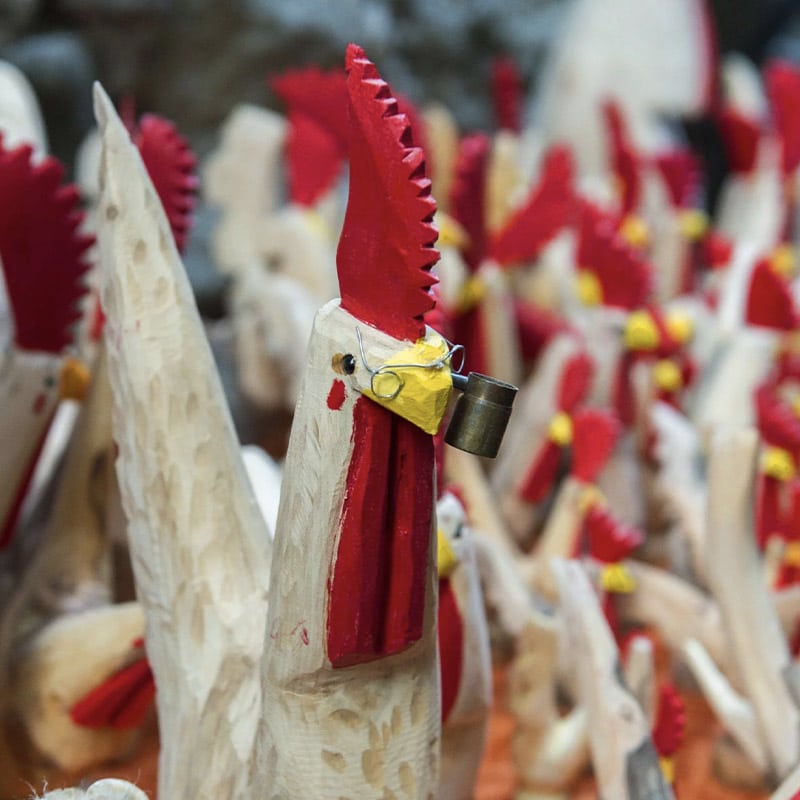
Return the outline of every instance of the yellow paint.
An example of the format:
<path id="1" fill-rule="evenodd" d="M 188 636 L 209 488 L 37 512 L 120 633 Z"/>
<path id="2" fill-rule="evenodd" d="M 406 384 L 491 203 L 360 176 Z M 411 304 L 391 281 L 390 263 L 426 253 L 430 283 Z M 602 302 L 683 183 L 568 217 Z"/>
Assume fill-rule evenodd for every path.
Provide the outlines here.
<path id="1" fill-rule="evenodd" d="M 583 515 L 587 514 L 592 508 L 604 506 L 606 502 L 603 493 L 596 485 L 590 484 L 585 486 L 579 498 L 578 504 L 580 513 Z"/>
<path id="2" fill-rule="evenodd" d="M 661 359 L 653 366 L 653 376 L 656 386 L 660 389 L 667 392 L 674 392 L 681 388 L 683 383 L 681 372 L 677 364 L 672 359 Z"/>
<path id="3" fill-rule="evenodd" d="M 330 242 L 334 241 L 334 234 L 329 225 L 320 213 L 313 209 L 307 208 L 303 210 L 304 217 L 309 228 L 324 242 Z"/>
<path id="4" fill-rule="evenodd" d="M 675 770 L 674 761 L 671 757 L 665 756 L 659 757 L 659 765 L 665 780 L 668 784 L 673 785 L 675 778 Z"/>
<path id="5" fill-rule="evenodd" d="M 625 217 L 620 226 L 619 232 L 623 239 L 632 247 L 639 249 L 644 248 L 648 245 L 650 237 L 648 227 L 642 218 L 635 214 L 630 214 Z"/>
<path id="6" fill-rule="evenodd" d="M 784 563 L 790 566 L 800 567 L 800 541 L 787 542 L 784 549 L 783 558 Z"/>
<path id="7" fill-rule="evenodd" d="M 381 372 L 375 375 L 371 387 L 362 389 L 363 394 L 432 435 L 436 434 L 446 411 L 453 388 L 450 367 L 447 363 L 426 367 L 425 364 L 434 364 L 446 356 L 449 350 L 448 344 L 440 335 L 429 329 L 426 337 L 417 341 L 413 346 L 396 354 L 381 365 Z M 409 364 L 416 366 L 402 366 Z"/>
<path id="8" fill-rule="evenodd" d="M 560 411 L 552 419 L 548 427 L 548 436 L 551 441 L 562 447 L 571 444 L 573 437 L 573 425 L 571 417 L 565 412 Z"/>
<path id="9" fill-rule="evenodd" d="M 459 249 L 463 249 L 469 245 L 469 237 L 464 228 L 452 217 L 440 211 L 436 215 L 436 223 L 439 233 L 437 242 L 437 246 L 442 247 L 453 247 Z"/>
<path id="10" fill-rule="evenodd" d="M 677 342 L 682 345 L 687 343 L 692 337 L 694 332 L 694 328 L 692 320 L 687 314 L 679 312 L 670 312 L 666 318 L 666 327 L 671 337 Z"/>
<path id="11" fill-rule="evenodd" d="M 702 211 L 698 209 L 685 209 L 679 213 L 679 217 L 678 222 L 680 231 L 685 238 L 690 241 L 697 241 L 703 237 L 707 231 L 709 226 L 709 220 L 707 215 Z"/>
<path id="12" fill-rule="evenodd" d="M 81 360 L 71 357 L 67 357 L 62 364 L 59 375 L 59 393 L 61 398 L 81 401 L 85 399 L 91 380 L 90 370 Z"/>
<path id="13" fill-rule="evenodd" d="M 612 593 L 626 594 L 634 591 L 636 587 L 636 580 L 630 571 L 622 562 L 605 565 L 602 569 L 600 579 L 602 588 L 606 591 Z"/>
<path id="14" fill-rule="evenodd" d="M 577 271 L 576 280 L 576 291 L 579 299 L 585 306 L 596 306 L 602 304 L 603 300 L 603 292 L 602 285 L 597 277 L 592 271 L 585 269 L 581 269 Z"/>
<path id="15" fill-rule="evenodd" d="M 761 470 L 766 475 L 781 481 L 786 481 L 794 477 L 796 473 L 796 466 L 793 458 L 790 452 L 784 449 L 777 447 L 767 447 L 763 453 L 761 459 Z"/>
<path id="16" fill-rule="evenodd" d="M 769 260 L 771 268 L 780 275 L 788 278 L 792 276 L 795 271 L 796 261 L 793 247 L 789 243 L 784 243 L 779 245 L 773 250 Z"/>
<path id="17" fill-rule="evenodd" d="M 449 577 L 458 565 L 458 560 L 446 536 L 439 527 L 437 530 L 437 568 L 439 579 Z"/>
<path id="18" fill-rule="evenodd" d="M 791 406 L 793 411 L 796 416 L 800 417 L 800 393 L 796 394 L 791 401 Z"/>
<path id="19" fill-rule="evenodd" d="M 660 342 L 659 330 L 648 311 L 640 310 L 631 313 L 628 317 L 624 332 L 624 343 L 627 349 L 639 351 L 648 351 L 656 349 Z"/>
<path id="20" fill-rule="evenodd" d="M 458 308 L 463 313 L 470 311 L 482 301 L 486 294 L 486 285 L 482 278 L 479 274 L 474 274 L 469 277 L 462 286 L 458 301 Z"/>

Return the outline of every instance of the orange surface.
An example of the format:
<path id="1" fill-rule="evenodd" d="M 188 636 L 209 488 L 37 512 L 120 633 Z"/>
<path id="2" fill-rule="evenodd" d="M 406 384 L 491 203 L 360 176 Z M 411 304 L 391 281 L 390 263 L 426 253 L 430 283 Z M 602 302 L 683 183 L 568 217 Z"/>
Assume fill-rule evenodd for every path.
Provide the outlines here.
<path id="1" fill-rule="evenodd" d="M 687 732 L 685 744 L 676 758 L 677 792 L 679 800 L 766 800 L 768 794 L 739 791 L 721 786 L 712 776 L 710 770 L 710 753 L 713 738 L 720 729 L 701 697 L 689 695 L 687 699 Z M 475 800 L 511 800 L 516 784 L 516 777 L 510 754 L 510 742 L 513 731 L 513 719 L 506 707 L 504 670 L 498 669 L 495 674 L 495 709 L 491 717 L 487 747 L 481 768 Z M 89 782 L 100 777 L 113 776 L 127 779 L 135 783 L 155 799 L 157 757 L 158 751 L 157 737 L 153 729 L 134 759 L 125 764 L 112 765 L 85 775 L 61 775 L 38 770 L 28 777 L 29 786 L 19 779 L 17 789 L 7 797 L 31 797 L 31 788 L 41 791 L 45 780 L 49 789 Z M 591 777 L 587 775 L 573 793 L 572 800 L 593 800 L 597 797 Z"/>

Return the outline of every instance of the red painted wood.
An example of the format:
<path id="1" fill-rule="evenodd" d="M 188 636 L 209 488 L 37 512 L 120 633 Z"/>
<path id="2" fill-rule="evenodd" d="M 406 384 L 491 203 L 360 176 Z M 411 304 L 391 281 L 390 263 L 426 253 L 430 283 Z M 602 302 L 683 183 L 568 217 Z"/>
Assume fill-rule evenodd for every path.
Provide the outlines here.
<path id="1" fill-rule="evenodd" d="M 348 470 L 339 543 L 329 578 L 327 645 L 328 658 L 334 666 L 344 666 L 373 660 L 402 651 L 422 636 L 433 507 L 433 439 L 415 426 L 362 396 L 354 406 L 353 453 Z"/>
<path id="2" fill-rule="evenodd" d="M 442 722 L 445 723 L 456 701 L 461 681 L 463 661 L 463 624 L 461 614 L 449 579 L 440 579 L 439 584 L 438 629 L 442 701 Z"/>
<path id="3" fill-rule="evenodd" d="M 548 438 L 539 449 L 536 456 L 529 466 L 528 471 L 520 486 L 519 497 L 530 502 L 540 502 L 547 494 L 555 482 L 561 457 L 561 447 Z"/>
<path id="4" fill-rule="evenodd" d="M 473 271 L 477 270 L 486 255 L 488 244 L 485 213 L 485 184 L 491 144 L 489 138 L 484 134 L 477 133 L 463 138 L 460 143 L 450 195 L 451 212 L 455 220 L 463 227 L 469 238 L 469 242 L 463 253 L 466 264 Z"/>
<path id="5" fill-rule="evenodd" d="M 523 89 L 522 80 L 516 63 L 509 56 L 500 56 L 493 61 L 492 68 L 491 83 L 494 114 L 496 123 L 499 129 L 517 133 L 521 131 L 521 117 L 523 98 Z"/>
<path id="6" fill-rule="evenodd" d="M 340 409 L 344 402 L 346 395 L 346 388 L 343 381 L 335 379 L 332 384 L 327 399 L 327 405 L 329 409 L 334 410 Z"/>

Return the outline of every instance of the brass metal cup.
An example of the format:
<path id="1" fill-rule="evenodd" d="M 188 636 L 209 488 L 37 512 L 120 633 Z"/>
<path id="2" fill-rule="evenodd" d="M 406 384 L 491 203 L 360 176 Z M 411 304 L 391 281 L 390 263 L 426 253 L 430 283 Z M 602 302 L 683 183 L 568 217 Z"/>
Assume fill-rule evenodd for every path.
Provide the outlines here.
<path id="1" fill-rule="evenodd" d="M 514 399 L 517 392 L 517 387 L 482 374 L 473 372 L 467 376 L 452 374 L 454 387 L 464 392 L 458 399 L 445 435 L 445 441 L 452 446 L 479 456 L 493 458 L 497 455 L 501 443 L 509 420 Z"/>

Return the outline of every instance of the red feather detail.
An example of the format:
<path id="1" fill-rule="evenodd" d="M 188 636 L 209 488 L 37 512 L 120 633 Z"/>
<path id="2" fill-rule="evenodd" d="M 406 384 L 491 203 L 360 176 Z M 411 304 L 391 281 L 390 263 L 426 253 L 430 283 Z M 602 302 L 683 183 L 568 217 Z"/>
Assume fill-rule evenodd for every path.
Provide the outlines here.
<path id="1" fill-rule="evenodd" d="M 346 73 L 342 70 L 322 71 L 317 65 L 288 71 L 280 75 L 268 79 L 268 84 L 285 103 L 290 118 L 295 112 L 317 122 L 320 127 L 331 132 L 338 144 L 342 157 L 347 157 L 349 140 L 348 93 L 346 83 Z"/>
<path id="2" fill-rule="evenodd" d="M 152 705 L 156 689 L 152 671 L 145 656 L 112 675 L 77 701 L 70 710 L 70 716 L 77 725 L 94 729 L 108 727 L 119 729 L 132 729 L 140 726 Z"/>
<path id="3" fill-rule="evenodd" d="M 132 138 L 138 148 L 145 166 L 163 206 L 179 251 L 183 251 L 191 228 L 191 215 L 195 205 L 195 199 L 198 183 L 195 173 L 196 159 L 185 138 L 181 136 L 174 124 L 156 115 L 146 114 L 139 120 L 139 125 Z"/>
<path id="4" fill-rule="evenodd" d="M 672 205 L 676 208 L 687 208 L 695 205 L 698 200 L 702 177 L 700 165 L 696 156 L 689 149 L 678 149 L 659 154 L 655 159 L 655 165 L 664 181 Z"/>
<path id="5" fill-rule="evenodd" d="M 785 175 L 794 172 L 800 162 L 800 71 L 792 62 L 782 61 L 774 61 L 767 65 L 764 71 L 765 88 L 770 101 L 774 123 L 782 143 L 782 165 Z"/>
<path id="6" fill-rule="evenodd" d="M 628 137 L 621 109 L 616 101 L 608 100 L 603 105 L 603 109 L 610 146 L 610 158 L 613 171 L 615 175 L 621 182 L 621 210 L 624 216 L 638 209 L 641 193 L 640 160 Z"/>
<path id="7" fill-rule="evenodd" d="M 14 324 L 14 341 L 20 349 L 58 354 L 73 342 L 73 326 L 81 317 L 79 303 L 88 290 L 82 279 L 89 267 L 85 253 L 95 240 L 80 233 L 79 228 L 83 218 L 77 189 L 71 185 L 60 185 L 64 170 L 54 158 L 47 158 L 35 166 L 31 160 L 32 148 L 26 145 L 6 150 L 0 137 L 0 183 L 3 188 L 3 201 L 0 205 L 0 259 Z"/>
<path id="8" fill-rule="evenodd" d="M 789 283 L 771 267 L 767 259 L 761 259 L 756 265 L 752 274 L 746 305 L 746 320 L 748 324 L 786 331 L 795 330 L 800 324 L 800 315 L 797 310 Z"/>
<path id="9" fill-rule="evenodd" d="M 762 133 L 760 124 L 731 108 L 718 111 L 717 120 L 730 169 L 734 172 L 744 174 L 751 172 L 755 166 L 759 141 Z"/>
<path id="10" fill-rule="evenodd" d="M 571 356 L 564 365 L 558 389 L 558 410 L 571 413 L 579 403 L 586 399 L 593 379 L 595 366 L 592 358 L 585 352 L 580 352 Z"/>
<path id="11" fill-rule="evenodd" d="M 450 207 L 453 218 L 463 227 L 469 238 L 469 242 L 463 254 L 467 266 L 474 272 L 485 258 L 488 243 L 485 216 L 486 175 L 490 151 L 490 139 L 484 134 L 479 133 L 465 137 L 461 140 L 454 170 L 454 175 L 450 192 Z"/>
<path id="12" fill-rule="evenodd" d="M 517 210 L 493 239 L 489 248 L 490 257 L 502 265 L 534 260 L 543 248 L 570 222 L 574 208 L 574 196 L 573 189 L 574 171 L 572 158 L 569 149 L 563 146 L 554 146 L 548 152 L 545 158 L 539 182 L 532 190 L 526 203 Z"/>
<path id="13" fill-rule="evenodd" d="M 609 459 L 616 443 L 620 430 L 619 422 L 611 412 L 594 409 L 585 409 L 576 413 L 573 419 L 573 438 L 572 447 L 573 457 L 571 473 L 574 478 L 585 483 L 592 484 Z"/>
<path id="14" fill-rule="evenodd" d="M 499 128 L 517 133 L 521 130 L 521 111 L 523 95 L 522 80 L 515 62 L 506 55 L 495 59 L 492 65 L 491 87 L 495 119 Z"/>
<path id="15" fill-rule="evenodd" d="M 680 746 L 684 739 L 686 723 L 686 715 L 685 704 L 681 696 L 671 684 L 665 683 L 660 688 L 658 705 L 655 722 L 652 733 L 653 743 L 659 755 L 663 757 L 672 756 Z"/>
<path id="16" fill-rule="evenodd" d="M 599 504 L 594 504 L 587 513 L 584 519 L 588 540 L 589 553 L 594 559 L 607 564 L 614 564 L 626 558 L 638 547 L 643 543 L 644 537 L 641 531 L 614 518 L 610 511 Z"/>
<path id="17" fill-rule="evenodd" d="M 350 188 L 347 208 L 337 254 L 337 266 L 343 307 L 358 318 L 399 339 L 415 340 L 424 335 L 423 317 L 434 305 L 429 289 L 437 280 L 429 272 L 440 256 L 434 245 L 438 234 L 432 220 L 436 207 L 431 194 L 431 184 L 425 173 L 424 153 L 413 142 L 408 118 L 399 113 L 389 88 L 358 45 L 349 44 L 347 50 L 347 85 L 351 115 L 350 140 Z"/>
<path id="18" fill-rule="evenodd" d="M 450 580 L 439 580 L 439 600 L 437 626 L 437 632 L 439 649 L 442 698 L 442 723 L 446 722 L 457 698 L 461 682 L 463 665 L 463 624 L 460 611 Z"/>
<path id="19" fill-rule="evenodd" d="M 733 245 L 730 239 L 716 231 L 711 231 L 704 239 L 701 245 L 702 251 L 702 260 L 707 266 L 713 269 L 724 267 L 729 263 L 733 252 Z"/>
<path id="20" fill-rule="evenodd" d="M 516 319 L 521 354 L 526 361 L 533 361 L 538 357 L 542 349 L 557 333 L 570 331 L 569 325 L 563 318 L 543 309 L 538 308 L 517 298 L 514 302 L 514 311 Z"/>
<path id="21" fill-rule="evenodd" d="M 789 450 L 796 459 L 800 453 L 800 419 L 795 415 L 790 407 L 780 399 L 770 386 L 763 386 L 755 391 L 755 400 L 756 416 L 759 433 L 766 443 L 772 446 Z"/>
<path id="22" fill-rule="evenodd" d="M 587 270 L 593 273 L 602 287 L 602 305 L 632 310 L 645 304 L 654 287 L 654 276 L 652 267 L 642 254 L 625 243 L 619 235 L 613 218 L 587 202 L 582 202 L 577 252 L 578 268 Z"/>
<path id="23" fill-rule="evenodd" d="M 541 502 L 555 482 L 561 457 L 561 447 L 548 437 L 541 446 L 530 466 L 519 488 L 519 496 L 526 501 L 533 503 Z"/>

